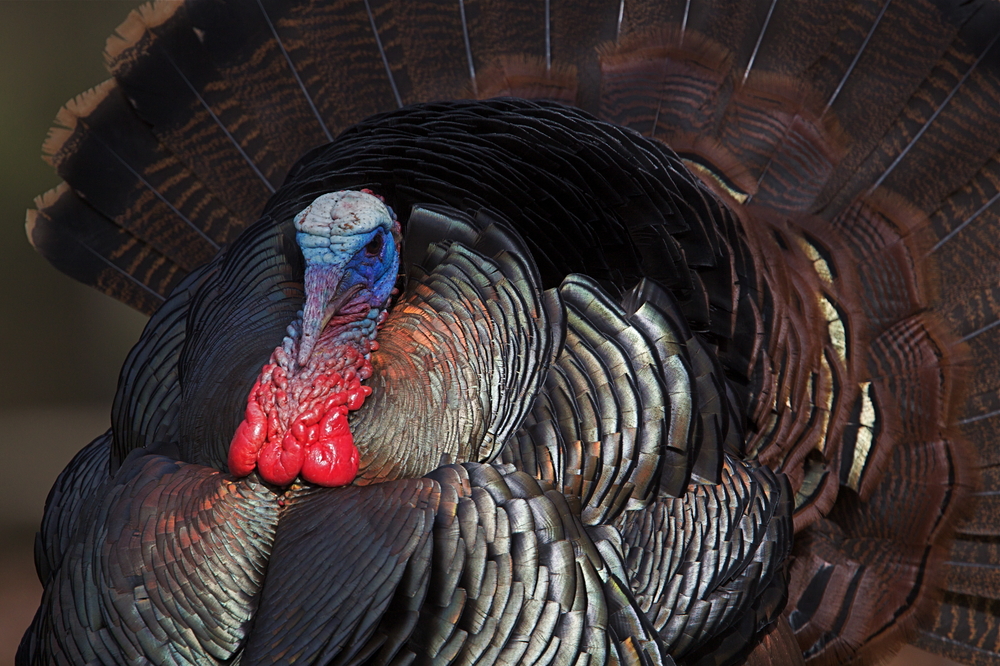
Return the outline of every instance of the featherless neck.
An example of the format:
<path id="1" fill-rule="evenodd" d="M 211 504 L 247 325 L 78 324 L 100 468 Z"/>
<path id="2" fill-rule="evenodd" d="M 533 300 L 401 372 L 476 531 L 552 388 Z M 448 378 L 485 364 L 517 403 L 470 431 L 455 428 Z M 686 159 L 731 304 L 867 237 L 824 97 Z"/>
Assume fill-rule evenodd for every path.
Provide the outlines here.
<path id="1" fill-rule="evenodd" d="M 347 485 L 355 480 L 361 460 L 346 418 L 349 411 L 359 409 L 372 389 L 360 384 L 372 375 L 370 353 L 378 348 L 375 338 L 378 328 L 384 321 L 398 266 L 397 239 L 400 228 L 392 213 L 380 198 L 369 192 L 343 191 L 321 195 L 295 217 L 298 244 L 306 261 L 304 281 L 307 302 L 289 327 L 281 344 L 276 347 L 249 394 L 244 418 L 231 441 L 228 460 L 231 473 L 243 477 L 256 470 L 264 481 L 284 487 L 300 477 L 304 482 L 324 486 Z"/>
<path id="2" fill-rule="evenodd" d="M 290 484 L 299 476 L 306 482 L 324 486 L 346 485 L 355 479 L 359 464 L 359 457 L 347 419 L 348 412 L 360 408 L 372 389 L 360 383 L 371 376 L 370 352 L 378 348 L 378 343 L 373 339 L 380 312 L 372 309 L 373 316 L 360 315 L 341 328 L 329 324 L 303 367 L 296 360 L 297 338 L 290 335 L 272 354 L 270 360 L 263 368 L 248 398 L 244 421 L 238 427 L 229 450 L 229 468 L 237 476 L 246 476 L 256 469 L 264 481 L 282 486 Z"/>

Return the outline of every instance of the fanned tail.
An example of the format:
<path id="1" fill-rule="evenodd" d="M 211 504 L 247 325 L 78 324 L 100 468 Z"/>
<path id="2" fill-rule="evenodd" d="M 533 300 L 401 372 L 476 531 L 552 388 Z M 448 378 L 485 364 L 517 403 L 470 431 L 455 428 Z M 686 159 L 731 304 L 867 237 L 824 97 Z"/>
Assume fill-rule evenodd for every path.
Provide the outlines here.
<path id="1" fill-rule="evenodd" d="M 996 166 L 1000 101 L 999 7 L 988 4 L 885 3 L 759 4 L 756 23 L 737 12 L 714 11 L 652 28 L 639 19 L 636 31 L 604 52 L 607 92 L 601 114 L 664 140 L 688 158 L 697 173 L 752 224 L 782 235 L 782 252 L 798 249 L 813 266 L 806 271 L 785 257 L 798 279 L 808 279 L 828 329 L 826 350 L 810 371 L 811 391 L 791 395 L 786 409 L 758 383 L 758 406 L 774 406 L 756 419 L 760 456 L 773 464 L 796 460 L 789 473 L 799 490 L 796 555 L 787 615 L 807 660 L 822 664 L 875 658 L 879 651 L 915 637 L 919 646 L 968 663 L 998 663 L 995 513 L 989 503 L 997 486 L 991 471 L 997 440 L 994 429 L 998 308 L 995 300 L 997 212 Z M 965 515 L 980 463 L 983 467 L 978 509 L 947 553 L 958 519 Z M 797 413 L 819 416 L 825 427 L 797 432 L 780 425 Z M 791 447 L 784 461 L 769 452 Z M 772 337 L 784 329 L 773 322 Z"/>

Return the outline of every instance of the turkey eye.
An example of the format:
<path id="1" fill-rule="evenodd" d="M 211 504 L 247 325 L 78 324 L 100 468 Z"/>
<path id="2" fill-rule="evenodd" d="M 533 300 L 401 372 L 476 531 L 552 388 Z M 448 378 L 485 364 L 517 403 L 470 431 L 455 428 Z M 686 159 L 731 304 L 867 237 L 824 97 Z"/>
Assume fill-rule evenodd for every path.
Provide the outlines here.
<path id="1" fill-rule="evenodd" d="M 383 234 L 377 234 L 365 247 L 366 253 L 371 256 L 379 255 L 383 245 Z"/>

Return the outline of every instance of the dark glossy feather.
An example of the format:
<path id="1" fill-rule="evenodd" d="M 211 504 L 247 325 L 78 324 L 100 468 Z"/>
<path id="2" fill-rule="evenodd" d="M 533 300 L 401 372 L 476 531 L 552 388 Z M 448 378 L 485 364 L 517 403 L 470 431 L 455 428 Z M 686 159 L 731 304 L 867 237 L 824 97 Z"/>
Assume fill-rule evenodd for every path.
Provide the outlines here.
<path id="1" fill-rule="evenodd" d="M 255 482 L 233 482 L 214 470 L 153 455 L 130 457 L 115 476 L 108 478 L 83 499 L 61 562 L 50 562 L 53 569 L 36 622 L 49 630 L 23 642 L 18 657 L 37 663 L 85 663 L 94 659 L 120 663 L 142 657 L 162 664 L 228 659 L 244 646 L 264 578 L 278 517 L 272 493 Z"/>

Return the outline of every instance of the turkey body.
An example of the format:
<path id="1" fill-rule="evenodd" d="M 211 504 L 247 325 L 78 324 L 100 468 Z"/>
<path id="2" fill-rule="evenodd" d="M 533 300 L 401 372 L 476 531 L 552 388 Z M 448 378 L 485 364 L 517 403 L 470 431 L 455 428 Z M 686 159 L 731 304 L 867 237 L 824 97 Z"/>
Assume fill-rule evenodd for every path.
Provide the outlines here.
<path id="1" fill-rule="evenodd" d="M 158 3 L 133 14 L 108 43 L 111 80 L 66 106 L 45 150 L 66 181 L 29 213 L 29 238 L 58 268 L 153 315 L 122 371 L 109 431 L 78 453 L 53 487 L 35 551 L 45 598 L 18 652 L 18 663 L 327 663 L 721 664 L 874 663 L 909 640 L 969 663 L 996 663 L 993 459 L 998 308 L 994 304 L 1000 141 L 1000 8 L 989 3 L 561 3 L 227 2 Z M 349 417 L 360 462 L 355 481 L 337 488 L 233 471 L 229 451 L 262 367 L 297 327 L 312 294 L 300 219 L 325 194 L 362 191 L 385 202 L 401 224 L 399 293 L 379 321 L 366 398 Z"/>

